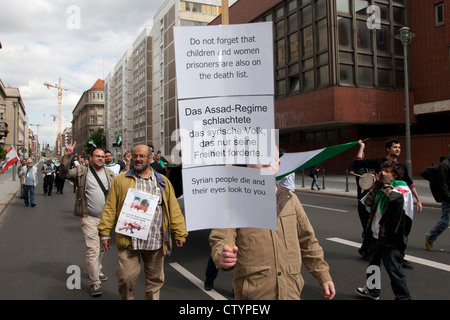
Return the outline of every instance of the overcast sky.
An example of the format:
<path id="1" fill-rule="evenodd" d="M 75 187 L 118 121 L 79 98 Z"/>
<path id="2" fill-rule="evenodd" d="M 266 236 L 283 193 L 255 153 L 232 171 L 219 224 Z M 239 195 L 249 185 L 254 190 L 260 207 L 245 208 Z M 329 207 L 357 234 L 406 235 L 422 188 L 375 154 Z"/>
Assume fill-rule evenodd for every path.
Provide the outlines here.
<path id="1" fill-rule="evenodd" d="M 3 47 L 0 51 L 0 78 L 6 86 L 18 87 L 25 105 L 30 124 L 48 124 L 39 128 L 39 140 L 53 145 L 56 138 L 57 124 L 51 116 L 44 117 L 44 113 L 58 115 L 57 89 L 44 87 L 44 81 L 55 85 L 62 77 L 62 86 L 84 91 L 90 89 L 98 79 L 104 79 L 113 69 L 126 50 L 131 49 L 132 43 L 146 26 L 152 26 L 154 15 L 166 0 L 77 0 L 13 0 L 2 2 L 0 9 L 0 41 Z M 80 98 L 81 94 L 66 91 L 63 95 L 62 106 L 63 122 L 63 129 L 70 124 L 73 109 Z M 30 126 L 36 135 L 36 126 Z"/>

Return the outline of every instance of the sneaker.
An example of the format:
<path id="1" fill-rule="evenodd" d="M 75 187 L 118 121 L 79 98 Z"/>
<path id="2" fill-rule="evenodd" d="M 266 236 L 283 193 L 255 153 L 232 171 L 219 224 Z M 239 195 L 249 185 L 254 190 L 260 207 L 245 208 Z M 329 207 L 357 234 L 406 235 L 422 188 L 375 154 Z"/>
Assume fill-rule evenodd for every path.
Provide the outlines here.
<path id="1" fill-rule="evenodd" d="M 427 233 L 425 236 L 425 246 L 428 251 L 432 251 L 433 247 L 433 243 L 428 240 Z"/>
<path id="2" fill-rule="evenodd" d="M 367 297 L 374 300 L 379 300 L 379 295 L 377 296 L 372 294 L 369 289 L 366 286 L 361 288 L 356 288 L 355 290 L 360 296 Z"/>
<path id="3" fill-rule="evenodd" d="M 107 281 L 108 279 L 108 277 L 101 272 L 99 272 L 99 279 L 102 281 Z"/>
<path id="4" fill-rule="evenodd" d="M 35 207 L 37 205 L 35 204 L 31 204 L 31 207 Z"/>
<path id="5" fill-rule="evenodd" d="M 101 285 L 99 284 L 93 284 L 91 285 L 90 286 L 90 292 L 91 296 L 100 296 L 102 294 L 101 289 Z"/>

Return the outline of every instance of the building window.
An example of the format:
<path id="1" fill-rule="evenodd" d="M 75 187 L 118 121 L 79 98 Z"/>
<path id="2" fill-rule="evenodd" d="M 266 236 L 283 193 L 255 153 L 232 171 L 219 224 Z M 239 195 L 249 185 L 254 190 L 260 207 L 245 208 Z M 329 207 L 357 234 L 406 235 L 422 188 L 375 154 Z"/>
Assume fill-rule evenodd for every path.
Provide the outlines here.
<path id="1" fill-rule="evenodd" d="M 442 2 L 443 3 L 436 4 L 435 7 L 435 25 L 438 26 L 444 25 L 444 3 Z"/>
<path id="2" fill-rule="evenodd" d="M 290 0 L 284 1 L 259 17 L 254 21 L 273 21 L 274 25 L 275 81 L 276 96 L 281 97 L 299 93 L 330 85 L 329 48 L 329 21 L 328 14 L 330 7 L 329 0 Z"/>
<path id="3" fill-rule="evenodd" d="M 398 34 L 400 28 L 407 24 L 404 1 L 348 0 L 335 0 L 337 25 L 336 41 L 338 45 L 337 61 L 338 77 L 338 84 L 346 86 L 369 87 L 392 89 L 403 89 L 403 81 L 398 75 L 403 73 L 403 49 L 400 41 L 394 39 L 394 35 Z M 370 24 L 374 18 L 378 19 L 375 24 Z"/>

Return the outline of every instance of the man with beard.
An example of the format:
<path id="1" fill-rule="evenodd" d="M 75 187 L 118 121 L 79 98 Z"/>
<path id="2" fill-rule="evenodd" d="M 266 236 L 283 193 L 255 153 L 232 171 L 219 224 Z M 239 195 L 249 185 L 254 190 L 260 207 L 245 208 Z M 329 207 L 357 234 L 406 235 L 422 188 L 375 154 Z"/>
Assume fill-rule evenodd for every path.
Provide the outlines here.
<path id="1" fill-rule="evenodd" d="M 158 300 L 161 288 L 164 282 L 164 257 L 171 254 L 172 242 L 171 234 L 173 234 L 177 246 L 182 247 L 188 234 L 186 230 L 185 221 L 178 204 L 173 187 L 167 178 L 154 170 L 150 167 L 152 151 L 147 145 L 139 145 L 132 150 L 132 169 L 125 173 L 118 176 L 114 181 L 106 202 L 98 228 L 104 248 L 108 251 L 111 247 L 111 234 L 114 229 L 129 189 L 130 188 L 158 196 L 159 198 L 147 239 L 143 240 L 118 233 L 116 233 L 116 246 L 118 250 L 118 260 L 116 272 L 120 297 L 122 300 L 134 299 L 134 288 L 136 280 L 140 273 L 140 260 L 144 261 L 145 275 L 145 298 L 149 300 Z"/>
<path id="2" fill-rule="evenodd" d="M 99 223 L 102 210 L 105 203 L 106 195 L 116 175 L 111 170 L 104 168 L 105 156 L 104 150 L 99 148 L 94 148 L 90 153 L 88 166 L 80 165 L 74 167 L 70 169 L 72 155 L 76 142 L 70 143 L 65 149 L 61 162 L 59 173 L 62 179 L 68 179 L 74 181 L 77 185 L 74 215 L 81 217 L 81 227 L 86 243 L 86 261 L 89 277 L 90 292 L 92 296 L 98 296 L 102 294 L 101 289 L 101 281 L 105 281 L 108 279 L 101 271 L 102 266 L 101 264 L 104 251 L 101 246 L 100 239 L 97 229 Z"/>

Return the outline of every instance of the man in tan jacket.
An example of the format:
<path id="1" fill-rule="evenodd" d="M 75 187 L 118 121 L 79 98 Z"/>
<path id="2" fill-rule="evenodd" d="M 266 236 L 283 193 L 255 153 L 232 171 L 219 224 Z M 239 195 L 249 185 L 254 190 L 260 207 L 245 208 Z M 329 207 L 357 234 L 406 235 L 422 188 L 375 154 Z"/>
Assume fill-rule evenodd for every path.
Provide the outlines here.
<path id="1" fill-rule="evenodd" d="M 114 180 L 104 207 L 98 228 L 104 248 L 108 251 L 111 247 L 111 235 L 115 227 L 129 188 L 135 189 L 158 196 L 159 200 L 147 240 L 138 239 L 116 232 L 116 246 L 118 250 L 118 262 L 116 272 L 118 279 L 119 292 L 121 300 L 134 299 L 134 289 L 135 283 L 140 273 L 140 260 L 142 259 L 144 263 L 146 281 L 145 282 L 145 297 L 149 300 L 158 300 L 161 288 L 164 282 L 164 257 L 171 254 L 172 242 L 171 235 L 173 234 L 177 246 L 182 247 L 188 235 L 186 230 L 185 221 L 178 204 L 173 187 L 166 177 L 155 172 L 150 166 L 150 158 L 152 151 L 149 146 L 139 145 L 132 150 L 132 160 L 133 168 L 126 173 L 122 173 Z"/>
<path id="2" fill-rule="evenodd" d="M 228 231 L 224 229 L 213 229 L 210 235 L 211 255 L 218 269 L 225 271 L 233 271 L 234 276 L 233 284 L 235 299 L 262 300 L 288 300 L 300 299 L 304 281 L 300 273 L 302 263 L 323 288 L 324 297 L 331 300 L 335 294 L 335 288 L 329 272 L 329 267 L 324 258 L 324 253 L 315 236 L 314 231 L 299 200 L 294 194 L 284 187 L 277 185 L 277 230 L 250 228 L 233 229 L 231 240 L 236 244 L 231 249 L 227 244 L 227 237 Z M 278 172 L 280 162 L 277 157 L 277 164 L 271 167 L 273 171 Z M 261 168 L 266 166 L 248 166 L 256 168 Z"/>

